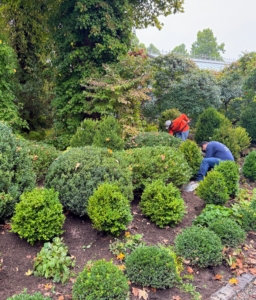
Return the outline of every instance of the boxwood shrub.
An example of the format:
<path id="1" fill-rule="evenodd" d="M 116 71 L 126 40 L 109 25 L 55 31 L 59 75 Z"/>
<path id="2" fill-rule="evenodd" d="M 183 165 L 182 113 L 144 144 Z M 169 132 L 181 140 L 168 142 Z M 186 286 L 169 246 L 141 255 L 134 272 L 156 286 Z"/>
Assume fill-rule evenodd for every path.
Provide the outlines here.
<path id="1" fill-rule="evenodd" d="M 128 300 L 129 289 L 128 280 L 121 270 L 111 262 L 107 262 L 104 260 L 99 260 L 95 262 L 88 262 L 83 271 L 79 273 L 76 281 L 73 286 L 72 295 L 72 300 L 79 300 L 83 299 L 90 300 L 101 300 L 105 299 L 110 300 Z"/>
<path id="2" fill-rule="evenodd" d="M 182 140 L 170 135 L 169 133 L 165 132 L 144 132 L 139 134 L 134 137 L 130 137 L 126 142 L 125 145 L 125 149 L 138 148 L 146 147 L 165 146 L 170 146 L 177 149 L 182 142 Z"/>
<path id="3" fill-rule="evenodd" d="M 210 266 L 215 266 L 221 264 L 222 260 L 222 246 L 220 238 L 212 231 L 207 228 L 195 226 L 192 226 L 185 229 L 179 234 L 175 237 L 175 245 L 176 253 L 184 258 L 184 259 L 189 260 L 191 265 L 196 265 L 203 268 Z"/>
<path id="4" fill-rule="evenodd" d="M 4 124 L 0 122 L 0 190 L 1 194 L 0 203 L 0 213 L 1 219 L 5 219 L 11 216 L 13 213 L 15 205 L 19 200 L 19 196 L 25 191 L 31 191 L 35 186 L 35 175 L 32 168 L 32 164 L 28 155 L 27 149 L 25 145 L 20 138 L 16 137 L 12 132 L 11 128 Z"/>
<path id="5" fill-rule="evenodd" d="M 228 190 L 228 194 L 234 196 L 237 194 L 239 185 L 239 179 L 240 177 L 239 172 L 239 168 L 237 164 L 233 161 L 223 161 L 219 163 L 221 164 L 215 166 L 214 169 L 215 171 L 220 172 L 223 176 L 226 183 L 226 186 Z"/>
<path id="6" fill-rule="evenodd" d="M 54 237 L 59 235 L 63 232 L 62 228 L 64 223 L 65 217 L 62 211 L 62 206 L 58 198 L 58 193 L 51 189 L 41 189 L 37 188 L 29 192 L 25 192 L 20 196 L 21 201 L 16 204 L 14 217 L 13 215 L 12 220 L 12 232 L 17 233 L 20 237 L 25 239 L 33 245 L 35 241 L 39 240 L 42 241 L 48 241 Z"/>
<path id="7" fill-rule="evenodd" d="M 179 279 L 174 259 L 170 252 L 166 249 L 155 246 L 141 246 L 136 249 L 127 257 L 125 262 L 127 274 L 128 277 L 131 282 L 144 287 L 162 288 L 172 288 Z"/>
<path id="8" fill-rule="evenodd" d="M 245 241 L 246 235 L 245 231 L 233 220 L 229 218 L 218 218 L 213 222 L 209 225 L 209 229 L 213 231 L 220 238 L 223 245 L 224 246 L 236 247 L 240 245 Z"/>
<path id="9" fill-rule="evenodd" d="M 40 292 L 36 292 L 32 294 L 28 294 L 26 290 L 24 291 L 23 292 L 18 294 L 11 297 L 9 297 L 5 300 L 52 300 L 52 298 L 47 296 L 43 296 Z"/>
<path id="10" fill-rule="evenodd" d="M 196 193 L 205 203 L 210 204 L 221 205 L 226 203 L 229 198 L 229 194 L 228 191 L 224 177 L 220 172 L 213 170 L 209 172 L 208 172 L 205 178 L 201 181 L 200 182 L 198 188 L 196 189 Z"/>
<path id="11" fill-rule="evenodd" d="M 166 183 L 172 182 L 175 186 L 179 187 L 185 183 L 187 183 L 191 177 L 191 169 L 185 159 L 182 152 L 176 149 L 169 147 L 159 146 L 154 147 L 146 147 L 134 149 L 130 149 L 125 151 L 119 152 L 118 154 L 128 165 L 132 172 L 133 181 L 134 189 L 143 189 L 146 185 L 154 180 L 159 179 Z"/>
<path id="12" fill-rule="evenodd" d="M 88 208 L 87 206 L 88 215 L 92 221 L 93 225 L 97 230 L 106 232 L 114 235 L 118 235 L 124 230 L 126 230 L 127 226 L 132 219 L 132 217 L 129 200 L 121 193 L 120 189 L 117 185 L 108 183 L 104 183 L 97 188 L 97 189 L 89 199 L 88 202 Z"/>
<path id="13" fill-rule="evenodd" d="M 57 160 L 53 162 L 48 171 L 45 182 L 45 186 L 48 188 L 52 187 L 59 192 L 59 198 L 64 207 L 74 213 L 81 216 L 87 214 L 87 205 L 89 197 L 92 196 L 98 185 L 105 182 L 116 183 L 125 197 L 127 197 L 130 201 L 133 197 L 132 190 L 133 190 L 132 183 L 131 172 L 127 166 L 123 164 L 123 160 L 115 155 L 112 151 L 102 148 L 88 146 L 86 147 L 72 148 L 68 151 L 61 154 Z"/>
<path id="14" fill-rule="evenodd" d="M 167 225 L 173 226 L 182 221 L 182 219 L 185 213 L 185 205 L 180 193 L 180 190 L 171 183 L 166 185 L 160 180 L 156 180 L 146 186 L 145 190 L 143 191 L 139 205 L 142 210 L 142 213 L 147 216 L 161 228 Z"/>
<path id="15" fill-rule="evenodd" d="M 242 172 L 244 176 L 252 181 L 255 181 L 256 179 L 256 151 L 251 151 L 248 156 L 246 156 L 242 169 Z"/>

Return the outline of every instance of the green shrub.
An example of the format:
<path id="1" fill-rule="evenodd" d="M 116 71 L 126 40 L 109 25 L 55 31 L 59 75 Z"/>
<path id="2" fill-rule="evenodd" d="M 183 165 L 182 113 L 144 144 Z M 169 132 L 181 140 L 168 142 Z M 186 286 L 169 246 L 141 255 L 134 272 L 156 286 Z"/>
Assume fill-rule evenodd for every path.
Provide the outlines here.
<path id="1" fill-rule="evenodd" d="M 27 136 L 28 141 L 29 140 L 42 141 L 45 137 L 45 132 L 43 131 L 30 131 Z"/>
<path id="2" fill-rule="evenodd" d="M 87 209 L 88 215 L 92 221 L 94 228 L 100 231 L 104 231 L 110 233 L 114 235 L 118 235 L 124 230 L 126 230 L 127 226 L 132 220 L 132 216 L 129 201 L 121 192 L 118 186 L 114 184 L 104 183 L 98 187 L 98 188 L 94 193 L 88 200 L 88 205 Z"/>
<path id="3" fill-rule="evenodd" d="M 207 226 L 205 227 L 207 227 L 217 219 L 222 219 L 233 216 L 233 210 L 230 208 L 224 207 L 224 206 L 209 204 L 208 203 L 202 211 L 200 215 L 196 217 L 197 218 L 193 220 L 193 225 Z"/>
<path id="4" fill-rule="evenodd" d="M 68 248 L 63 242 L 62 238 L 54 238 L 52 243 L 48 242 L 44 244 L 43 248 L 41 250 L 37 255 L 34 262 L 34 270 L 33 274 L 39 277 L 41 276 L 47 278 L 53 278 L 53 282 L 62 282 L 63 285 L 68 281 L 71 275 L 72 275 L 69 268 L 75 266 L 75 262 L 74 257 L 68 255 Z"/>
<path id="5" fill-rule="evenodd" d="M 201 150 L 194 141 L 188 140 L 184 141 L 186 142 L 182 142 L 179 149 L 183 153 L 186 160 L 188 164 L 192 170 L 192 176 L 195 176 L 198 172 L 202 159 Z"/>
<path id="6" fill-rule="evenodd" d="M 71 139 L 70 143 L 71 147 L 80 147 L 90 145 L 92 145 L 94 136 L 96 132 L 99 122 L 98 120 L 89 119 L 85 119 L 81 124 L 81 126 L 77 128 L 77 130 L 73 137 Z"/>
<path id="7" fill-rule="evenodd" d="M 93 263 L 88 262 L 84 269 L 78 276 L 76 281 L 73 286 L 72 297 L 73 300 L 79 300 L 83 299 L 90 300 L 101 300 L 105 299 L 110 300 L 128 300 L 129 288 L 127 277 L 123 274 L 121 270 L 111 262 L 107 262 L 104 260 L 99 260 Z"/>
<path id="8" fill-rule="evenodd" d="M 5 219 L 9 217 L 13 214 L 15 205 L 19 200 L 19 196 L 25 191 L 32 190 L 35 186 L 35 175 L 33 171 L 31 162 L 27 152 L 27 150 L 21 139 L 12 134 L 12 130 L 7 126 L 0 122 L 0 190 L 1 194 L 5 198 L 0 198 L 0 214 L 2 219 Z M 1 203 L 2 201 L 5 203 Z"/>
<path id="9" fill-rule="evenodd" d="M 251 151 L 248 156 L 246 156 L 242 169 L 242 172 L 244 176 L 248 178 L 252 181 L 255 181 L 256 179 L 256 151 Z"/>
<path id="10" fill-rule="evenodd" d="M 245 110 L 241 113 L 240 120 L 240 122 L 239 122 L 242 127 L 245 128 L 254 143 L 256 140 L 256 120 L 255 116 L 256 112 L 256 103 L 254 102 L 252 102 L 247 105 Z"/>
<path id="11" fill-rule="evenodd" d="M 133 180 L 133 184 L 135 189 L 143 189 L 146 185 L 154 180 L 159 179 L 166 183 L 172 182 L 175 186 L 180 186 L 183 184 L 188 182 L 191 177 L 191 170 L 184 158 L 183 154 L 178 150 L 173 148 L 167 147 L 158 146 L 156 147 L 147 147 L 134 149 L 130 149 L 119 153 L 120 158 L 124 159 L 129 166 L 132 171 Z"/>
<path id="12" fill-rule="evenodd" d="M 159 131 L 165 131 L 166 133 L 165 122 L 168 120 L 173 120 L 180 116 L 181 114 L 179 110 L 174 108 L 173 109 L 169 109 L 162 112 L 160 116 L 158 117 Z"/>
<path id="13" fill-rule="evenodd" d="M 37 292 L 31 295 L 26 292 L 26 290 L 21 293 L 13 296 L 11 297 L 9 297 L 5 300 L 51 300 L 53 299 L 47 296 L 46 297 L 44 296 L 39 292 Z"/>
<path id="14" fill-rule="evenodd" d="M 214 139 L 212 139 L 214 132 L 214 130 L 224 124 L 231 124 L 229 120 L 215 109 L 211 107 L 209 107 L 201 114 L 200 115 L 196 124 L 195 140 L 197 143 L 201 143 L 203 141 L 209 141 Z"/>
<path id="15" fill-rule="evenodd" d="M 142 213 L 147 216 L 161 228 L 167 225 L 173 226 L 182 221 L 182 219 L 185 213 L 185 205 L 183 200 L 180 194 L 180 190 L 171 183 L 166 185 L 160 180 L 156 180 L 149 184 L 148 184 L 142 194 L 140 203 L 139 205 L 142 210 Z"/>
<path id="16" fill-rule="evenodd" d="M 182 233 L 178 234 L 175 239 L 175 245 L 176 253 L 184 258 L 184 259 L 189 260 L 192 265 L 196 265 L 203 268 L 210 266 L 215 266 L 221 264 L 222 260 L 222 245 L 219 237 L 215 233 L 211 231 L 207 228 L 195 226 L 191 226 L 183 230 Z"/>
<path id="17" fill-rule="evenodd" d="M 244 128 L 240 127 L 234 128 L 229 124 L 225 124 L 214 130 L 214 133 L 212 139 L 220 142 L 224 144 L 229 148 L 233 155 L 236 160 L 240 157 L 240 153 L 245 149 L 249 147 L 250 143 L 250 138 L 248 134 Z"/>
<path id="18" fill-rule="evenodd" d="M 93 140 L 93 145 L 97 147 L 104 147 L 113 150 L 120 150 L 124 149 L 124 142 L 122 138 L 122 131 L 121 127 L 118 122 L 117 119 L 111 116 L 109 116 L 104 118 L 99 122 L 98 129 L 95 134 Z"/>
<path id="19" fill-rule="evenodd" d="M 246 238 L 246 234 L 244 230 L 233 220 L 229 218 L 218 218 L 213 222 L 209 225 L 209 229 L 213 231 L 220 238 L 223 245 L 224 246 L 236 247 L 242 244 Z"/>
<path id="20" fill-rule="evenodd" d="M 130 137 L 126 142 L 125 145 L 125 149 L 136 148 L 148 147 L 163 146 L 170 146 L 176 148 L 180 147 L 179 146 L 182 142 L 182 140 L 174 137 L 169 134 L 170 133 L 164 132 L 143 132 L 145 133 L 141 133 L 134 137 Z"/>
<path id="21" fill-rule="evenodd" d="M 224 175 L 223 176 L 226 183 L 226 186 L 228 190 L 228 194 L 234 196 L 237 194 L 239 185 L 239 179 L 240 177 L 239 172 L 239 168 L 237 164 L 233 161 L 223 161 L 219 163 L 221 164 L 215 166 L 214 169 L 214 170 L 219 172 Z"/>
<path id="22" fill-rule="evenodd" d="M 131 282 L 141 286 L 146 287 L 150 286 L 154 288 L 169 288 L 173 287 L 178 280 L 178 276 L 173 256 L 172 256 L 168 250 L 154 246 L 142 246 L 133 251 L 126 259 L 125 265 L 126 265 L 127 276 Z"/>
<path id="23" fill-rule="evenodd" d="M 29 156 L 32 162 L 32 168 L 36 175 L 36 180 L 39 181 L 44 179 L 47 173 L 49 167 L 54 160 L 60 155 L 60 151 L 59 151 L 53 146 L 46 144 L 38 142 L 39 143 L 26 141 L 26 145 L 27 144 Z"/>
<path id="24" fill-rule="evenodd" d="M 25 192 L 20 196 L 21 201 L 16 204 L 14 217 L 13 215 L 12 220 L 12 231 L 18 234 L 22 238 L 26 239 L 29 243 L 34 244 L 34 242 L 38 240 L 43 241 L 47 241 L 54 237 L 59 235 L 63 232 L 62 227 L 64 223 L 65 218 L 62 212 L 62 206 L 59 201 L 58 197 L 58 193 L 51 189 L 37 189 L 37 188 L 29 192 Z"/>
<path id="25" fill-rule="evenodd" d="M 218 205 L 219 204 L 225 204 L 229 198 L 228 190 L 226 184 L 224 177 L 220 172 L 213 170 L 209 172 L 208 172 L 205 178 L 201 181 L 200 182 L 198 188 L 196 189 L 196 193 L 205 203 Z"/>
<path id="26" fill-rule="evenodd" d="M 53 162 L 49 169 L 45 182 L 46 187 L 52 187 L 59 192 L 59 198 L 64 207 L 76 214 L 81 216 L 87 214 L 87 203 L 89 198 L 101 183 L 106 182 L 115 182 L 119 187 L 124 196 L 130 200 L 133 198 L 132 189 L 132 184 L 131 171 L 123 164 L 123 160 L 115 156 L 115 153 L 111 153 L 112 151 L 106 149 L 87 146 L 82 148 L 73 148 L 59 156 L 57 160 Z"/>

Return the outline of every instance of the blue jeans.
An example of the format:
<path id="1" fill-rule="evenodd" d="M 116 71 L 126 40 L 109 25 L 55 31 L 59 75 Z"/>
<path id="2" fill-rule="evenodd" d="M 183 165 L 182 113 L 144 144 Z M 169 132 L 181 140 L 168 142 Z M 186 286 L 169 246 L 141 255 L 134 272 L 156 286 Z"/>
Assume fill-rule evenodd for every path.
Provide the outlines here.
<path id="1" fill-rule="evenodd" d="M 188 130 L 184 132 L 179 132 L 175 134 L 176 137 L 182 139 L 184 141 L 188 138 L 189 132 L 189 130 Z"/>
<path id="2" fill-rule="evenodd" d="M 197 177 L 197 181 L 200 181 L 204 179 L 204 177 L 210 168 L 212 168 L 220 163 L 221 159 L 212 157 L 210 158 L 204 158 L 201 163 L 198 173 Z"/>

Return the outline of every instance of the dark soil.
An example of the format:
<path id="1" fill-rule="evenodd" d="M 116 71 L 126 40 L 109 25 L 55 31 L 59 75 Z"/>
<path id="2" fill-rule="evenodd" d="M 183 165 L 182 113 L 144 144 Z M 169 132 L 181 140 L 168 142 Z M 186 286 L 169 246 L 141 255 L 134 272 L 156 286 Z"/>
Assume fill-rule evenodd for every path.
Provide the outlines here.
<path id="1" fill-rule="evenodd" d="M 33 259 L 44 244 L 39 242 L 32 246 L 25 241 L 20 239 L 18 235 L 10 232 L 9 231 L 8 225 L 0 225 L 0 300 L 5 300 L 9 297 L 24 290 L 26 288 L 29 293 L 40 291 L 56 300 L 61 300 L 72 299 L 72 285 L 74 280 L 72 278 L 67 285 L 62 286 L 44 278 L 39 278 L 32 275 L 28 276 L 25 273 L 29 270 L 33 270 Z M 98 232 L 92 228 L 91 222 L 85 218 L 80 218 L 69 213 L 66 213 L 66 219 L 64 227 L 65 231 L 63 235 L 64 241 L 69 248 L 70 254 L 76 256 L 76 266 L 74 270 L 76 274 L 81 271 L 88 260 L 95 260 L 104 258 L 108 260 L 112 259 L 117 262 L 115 258 L 108 249 L 109 245 L 113 238 Z M 143 234 L 145 242 L 149 244 L 163 244 L 172 245 L 176 234 L 180 232 L 182 228 L 190 226 L 196 215 L 199 215 L 204 206 L 203 202 L 192 192 L 183 192 L 182 194 L 187 206 L 187 213 L 183 220 L 177 227 L 173 228 L 168 227 L 160 229 L 143 216 L 138 206 L 138 201 L 132 202 L 132 211 L 135 218 L 129 228 L 131 234 L 138 233 Z M 224 263 L 222 266 L 204 269 L 199 269 L 193 268 L 194 281 L 192 282 L 198 292 L 200 292 L 203 300 L 208 299 L 210 295 L 225 285 L 232 275 L 228 266 Z M 148 290 L 150 300 L 167 300 L 176 299 L 177 294 L 183 300 L 189 300 L 193 298 L 190 294 L 183 292 L 176 288 L 171 289 L 161 290 L 154 291 Z M 220 281 L 214 280 L 215 274 L 221 274 L 224 278 Z M 139 299 L 131 295 L 131 300 Z M 188 274 L 186 265 L 184 274 Z"/>

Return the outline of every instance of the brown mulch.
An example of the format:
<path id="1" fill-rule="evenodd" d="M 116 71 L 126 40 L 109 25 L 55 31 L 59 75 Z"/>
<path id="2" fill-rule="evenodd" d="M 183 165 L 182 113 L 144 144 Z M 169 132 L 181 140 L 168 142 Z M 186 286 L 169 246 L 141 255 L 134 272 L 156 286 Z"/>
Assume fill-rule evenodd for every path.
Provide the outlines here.
<path id="1" fill-rule="evenodd" d="M 39 242 L 32 246 L 25 241 L 20 239 L 18 235 L 10 232 L 8 226 L 0 225 L 0 300 L 5 300 L 9 297 L 26 289 L 30 293 L 38 291 L 53 298 L 55 300 L 63 300 L 72 299 L 72 289 L 73 279 L 64 286 L 47 279 L 24 274 L 29 270 L 33 270 L 33 259 L 44 244 Z M 88 260 L 95 260 L 104 258 L 107 260 L 113 259 L 116 263 L 116 259 L 109 250 L 109 245 L 113 238 L 98 232 L 92 228 L 91 222 L 86 218 L 80 218 L 67 212 L 64 228 L 65 232 L 63 236 L 65 244 L 69 247 L 70 254 L 76 256 L 76 262 L 75 273 L 81 272 L 84 266 Z M 192 224 L 192 220 L 200 213 L 205 204 L 192 192 L 183 192 L 182 195 L 187 207 L 187 213 L 182 221 L 177 227 L 173 228 L 168 227 L 161 229 L 144 217 L 138 207 L 138 201 L 133 201 L 132 208 L 134 219 L 132 223 L 129 227 L 132 234 L 137 233 L 143 234 L 144 241 L 149 244 L 160 244 L 172 245 L 175 237 L 182 229 Z M 194 279 L 192 283 L 197 287 L 197 291 L 202 295 L 202 299 L 205 300 L 212 294 L 226 284 L 229 279 L 232 275 L 228 266 L 225 263 L 218 267 L 203 269 L 193 268 Z M 153 291 L 148 292 L 148 300 L 172 300 L 178 295 L 181 300 L 188 300 L 192 299 L 191 295 L 180 291 L 176 288 Z M 215 274 L 221 274 L 223 278 L 221 281 L 214 280 Z M 131 300 L 136 300 L 139 298 L 131 295 Z M 188 274 L 187 270 L 185 266 L 185 274 Z"/>

